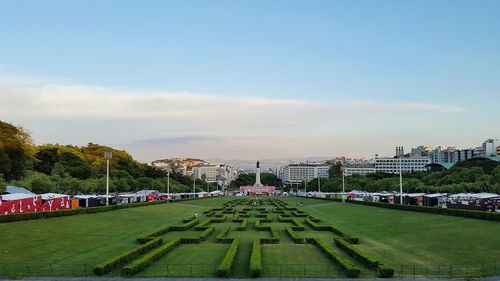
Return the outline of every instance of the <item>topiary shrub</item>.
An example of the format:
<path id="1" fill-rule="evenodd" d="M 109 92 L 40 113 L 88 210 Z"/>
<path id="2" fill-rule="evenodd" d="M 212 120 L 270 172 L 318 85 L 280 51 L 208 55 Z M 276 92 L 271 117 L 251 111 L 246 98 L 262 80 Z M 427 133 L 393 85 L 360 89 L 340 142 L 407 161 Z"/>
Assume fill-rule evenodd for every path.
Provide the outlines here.
<path id="1" fill-rule="evenodd" d="M 122 274 L 125 276 L 131 276 L 143 270 L 155 261 L 159 259 L 166 254 L 171 251 L 181 243 L 181 239 L 175 239 L 170 241 L 140 258 L 136 260 L 122 268 Z"/>
<path id="2" fill-rule="evenodd" d="M 250 275 L 255 278 L 260 276 L 262 272 L 262 264 L 261 249 L 260 240 L 258 239 L 254 239 L 253 244 L 252 251 L 250 259 Z"/>
<path id="3" fill-rule="evenodd" d="M 230 271 L 237 253 L 239 247 L 240 241 L 240 239 L 234 239 L 225 256 L 222 261 L 216 269 L 216 276 L 219 277 L 227 277 Z"/>
<path id="4" fill-rule="evenodd" d="M 381 265 L 381 266 L 378 267 L 379 276 L 382 278 L 392 278 L 394 274 L 394 269 L 391 268 L 386 266 Z"/>
<path id="5" fill-rule="evenodd" d="M 144 244 L 122 254 L 118 256 L 112 258 L 96 265 L 93 270 L 94 273 L 99 276 L 111 272 L 115 268 L 121 265 L 129 262 L 144 253 L 161 245 L 163 239 L 159 238 L 155 238 L 150 241 Z"/>

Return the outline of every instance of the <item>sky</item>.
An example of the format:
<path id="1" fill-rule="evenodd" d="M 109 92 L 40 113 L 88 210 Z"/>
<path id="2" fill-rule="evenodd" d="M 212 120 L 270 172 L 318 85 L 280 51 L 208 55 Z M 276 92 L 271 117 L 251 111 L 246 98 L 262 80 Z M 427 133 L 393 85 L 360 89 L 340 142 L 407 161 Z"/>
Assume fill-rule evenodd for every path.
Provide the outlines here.
<path id="1" fill-rule="evenodd" d="M 478 146 L 487 138 L 500 136 L 500 1 L 426 0 L 405 1 L 373 0 L 323 1 L 316 0 L 162 1 L 89 0 L 83 1 L 0 1 L 0 119 L 30 129 L 36 144 L 51 143 L 82 145 L 92 142 L 127 150 L 138 160 L 147 161 L 168 157 L 184 157 L 238 159 L 320 156 L 372 157 L 376 154 L 392 156 L 395 146 L 403 146 L 407 149 L 423 144 L 456 146 L 465 148 Z"/>

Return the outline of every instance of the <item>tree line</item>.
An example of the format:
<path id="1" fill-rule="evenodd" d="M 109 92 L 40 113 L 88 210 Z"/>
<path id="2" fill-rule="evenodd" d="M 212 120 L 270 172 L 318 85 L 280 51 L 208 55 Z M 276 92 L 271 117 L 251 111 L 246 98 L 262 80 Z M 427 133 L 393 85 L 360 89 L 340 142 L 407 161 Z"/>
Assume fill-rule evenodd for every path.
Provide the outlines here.
<path id="1" fill-rule="evenodd" d="M 125 151 L 92 143 L 85 146 L 62 145 L 56 144 L 34 145 L 29 132 L 23 128 L 4 122 L 0 121 L 0 193 L 4 191 L 7 184 L 25 187 L 36 193 L 45 193 L 50 192 L 72 194 L 104 193 L 105 189 L 106 161 L 104 157 L 104 151 L 112 151 L 113 156 L 110 162 L 110 192 L 134 191 L 145 189 L 167 190 L 167 172 L 137 161 Z M 170 172 L 170 192 L 192 192 L 193 179 L 176 172 Z M 197 179 L 197 191 L 201 191 L 201 187 L 206 186 L 204 181 Z"/>

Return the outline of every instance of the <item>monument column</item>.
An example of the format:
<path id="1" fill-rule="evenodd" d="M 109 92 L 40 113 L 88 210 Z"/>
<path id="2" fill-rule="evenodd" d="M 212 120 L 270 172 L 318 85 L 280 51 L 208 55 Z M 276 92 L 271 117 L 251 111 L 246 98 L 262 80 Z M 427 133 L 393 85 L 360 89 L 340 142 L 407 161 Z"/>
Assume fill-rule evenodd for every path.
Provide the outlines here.
<path id="1" fill-rule="evenodd" d="M 256 180 L 254 186 L 262 186 L 260 178 L 260 165 L 259 161 L 257 161 L 256 168 Z"/>

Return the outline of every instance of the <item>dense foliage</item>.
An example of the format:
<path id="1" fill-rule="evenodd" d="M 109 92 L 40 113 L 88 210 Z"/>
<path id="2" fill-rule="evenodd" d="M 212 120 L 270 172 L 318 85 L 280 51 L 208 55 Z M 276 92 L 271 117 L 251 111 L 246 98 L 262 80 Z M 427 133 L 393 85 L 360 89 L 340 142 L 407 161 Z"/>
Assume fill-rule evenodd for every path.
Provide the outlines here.
<path id="1" fill-rule="evenodd" d="M 88 193 L 105 193 L 106 160 L 104 158 L 104 151 L 112 151 L 113 156 L 110 162 L 110 191 L 135 191 L 143 189 L 156 189 L 162 191 L 167 191 L 167 176 L 166 172 L 135 160 L 125 151 L 91 143 L 85 146 L 79 146 L 51 144 L 36 146 L 32 144 L 30 134 L 22 128 L 0 121 L 0 193 L 4 190 L 6 183 L 25 187 L 36 193 L 54 192 L 71 194 Z M 193 178 L 176 173 L 170 173 L 170 192 L 188 192 L 192 191 Z M 201 187 L 207 184 L 197 179 L 197 191 L 201 191 Z"/>
<path id="2" fill-rule="evenodd" d="M 255 182 L 256 178 L 256 174 L 254 173 L 250 173 L 248 174 L 240 174 L 237 178 L 237 179 L 232 182 L 230 186 L 233 189 L 239 189 L 240 186 L 244 186 L 253 185 Z M 282 184 L 281 180 L 277 178 L 277 176 L 271 173 L 261 173 L 261 183 L 264 185 L 268 185 L 278 187 L 282 185 Z"/>

